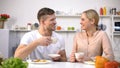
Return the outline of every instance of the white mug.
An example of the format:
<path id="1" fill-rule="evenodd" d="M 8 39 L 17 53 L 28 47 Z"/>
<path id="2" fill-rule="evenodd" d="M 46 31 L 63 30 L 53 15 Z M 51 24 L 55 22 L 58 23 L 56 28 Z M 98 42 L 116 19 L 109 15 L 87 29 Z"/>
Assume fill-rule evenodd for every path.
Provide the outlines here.
<path id="1" fill-rule="evenodd" d="M 77 52 L 76 54 L 75 52 L 75 57 L 77 61 L 82 61 L 84 58 L 84 52 Z"/>

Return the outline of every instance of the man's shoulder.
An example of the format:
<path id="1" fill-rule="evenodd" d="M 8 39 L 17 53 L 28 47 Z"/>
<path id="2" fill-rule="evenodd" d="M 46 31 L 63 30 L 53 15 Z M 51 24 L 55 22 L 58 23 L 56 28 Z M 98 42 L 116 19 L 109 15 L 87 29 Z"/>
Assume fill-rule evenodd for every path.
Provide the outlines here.
<path id="1" fill-rule="evenodd" d="M 35 30 L 31 31 L 24 34 L 28 36 L 37 34 L 37 30 Z"/>
<path id="2" fill-rule="evenodd" d="M 53 32 L 52 31 L 53 35 L 62 36 L 60 34 L 54 31 Z"/>
<path id="3" fill-rule="evenodd" d="M 55 36 L 59 38 L 63 38 L 63 36 L 58 33 L 54 31 L 53 32 L 53 36 Z"/>

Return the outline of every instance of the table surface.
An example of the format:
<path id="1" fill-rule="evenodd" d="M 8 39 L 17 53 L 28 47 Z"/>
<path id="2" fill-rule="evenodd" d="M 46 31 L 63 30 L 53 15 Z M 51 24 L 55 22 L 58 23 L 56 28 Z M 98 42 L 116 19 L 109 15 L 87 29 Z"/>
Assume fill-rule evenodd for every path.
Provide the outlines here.
<path id="1" fill-rule="evenodd" d="M 29 63 L 28 68 L 95 68 L 95 66 L 93 65 L 81 63 L 77 63 L 65 62 L 49 62 L 51 63 L 41 64 L 38 63 L 38 64 Z"/>

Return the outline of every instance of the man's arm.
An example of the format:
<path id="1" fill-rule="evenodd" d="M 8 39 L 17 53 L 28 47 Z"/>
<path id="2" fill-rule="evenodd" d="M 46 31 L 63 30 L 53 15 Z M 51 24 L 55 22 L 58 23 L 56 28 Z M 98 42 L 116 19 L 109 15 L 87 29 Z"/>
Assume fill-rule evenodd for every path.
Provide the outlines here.
<path id="1" fill-rule="evenodd" d="M 53 58 L 51 57 L 53 61 L 65 61 L 63 62 L 67 61 L 66 54 L 65 50 L 60 50 L 56 53 L 60 55 L 61 56 Z"/>
<path id="2" fill-rule="evenodd" d="M 16 50 L 15 53 L 14 57 L 17 57 L 23 59 L 27 57 L 38 45 L 48 46 L 51 42 L 51 41 L 50 37 L 42 37 L 38 39 L 33 41 L 27 45 L 24 44 L 20 44 Z"/>
<path id="3" fill-rule="evenodd" d="M 65 50 L 61 50 L 59 53 L 61 56 L 60 61 L 67 61 L 66 54 Z"/>
<path id="4" fill-rule="evenodd" d="M 24 44 L 19 45 L 15 52 L 14 58 L 15 57 L 19 57 L 17 58 L 23 59 L 27 57 L 37 46 L 38 45 L 34 42 L 32 42 L 28 45 L 24 45 Z"/>
<path id="5" fill-rule="evenodd" d="M 104 31 L 102 38 L 102 44 L 103 50 L 105 54 L 105 57 L 112 61 L 114 60 L 114 56 L 111 44 L 109 38 L 105 32 Z"/>

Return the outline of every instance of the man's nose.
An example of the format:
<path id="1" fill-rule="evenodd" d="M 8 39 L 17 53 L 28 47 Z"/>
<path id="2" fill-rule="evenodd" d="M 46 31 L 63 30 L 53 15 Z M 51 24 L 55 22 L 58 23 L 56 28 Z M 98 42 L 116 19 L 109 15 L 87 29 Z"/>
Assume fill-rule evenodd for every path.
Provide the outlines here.
<path id="1" fill-rule="evenodd" d="M 55 20 L 54 22 L 55 26 L 57 23 Z"/>

